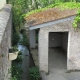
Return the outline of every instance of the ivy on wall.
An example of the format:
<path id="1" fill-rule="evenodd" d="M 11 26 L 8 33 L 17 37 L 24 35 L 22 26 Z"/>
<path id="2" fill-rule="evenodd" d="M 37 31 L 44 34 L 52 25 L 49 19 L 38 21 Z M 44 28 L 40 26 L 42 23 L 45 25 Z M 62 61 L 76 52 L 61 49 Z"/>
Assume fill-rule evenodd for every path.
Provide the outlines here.
<path id="1" fill-rule="evenodd" d="M 75 18 L 73 23 L 73 27 L 76 28 L 78 27 L 78 23 L 80 23 L 80 10 L 79 10 L 76 17 Z"/>

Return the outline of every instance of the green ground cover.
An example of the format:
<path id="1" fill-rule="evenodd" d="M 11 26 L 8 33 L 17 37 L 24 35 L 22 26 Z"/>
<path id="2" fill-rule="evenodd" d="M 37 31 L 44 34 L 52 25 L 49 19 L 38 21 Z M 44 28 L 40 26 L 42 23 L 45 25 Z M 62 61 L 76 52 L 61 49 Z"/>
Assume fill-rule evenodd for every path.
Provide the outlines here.
<path id="1" fill-rule="evenodd" d="M 51 5 L 44 8 L 36 9 L 37 10 L 32 10 L 32 11 L 27 13 L 25 16 L 26 18 L 32 14 L 40 12 L 46 10 L 50 8 L 58 8 L 62 10 L 71 9 L 78 9 L 77 15 L 74 20 L 73 25 L 74 28 L 77 28 L 77 23 L 80 22 L 80 3 L 78 2 L 68 2 L 62 3 L 63 2 L 59 3 L 51 4 Z"/>

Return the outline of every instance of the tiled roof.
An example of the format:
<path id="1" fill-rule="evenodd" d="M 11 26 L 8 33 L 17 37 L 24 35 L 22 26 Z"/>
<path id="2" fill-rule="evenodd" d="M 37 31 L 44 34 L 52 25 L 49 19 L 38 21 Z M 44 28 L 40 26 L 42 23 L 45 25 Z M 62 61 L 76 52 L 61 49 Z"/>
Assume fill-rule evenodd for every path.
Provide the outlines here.
<path id="1" fill-rule="evenodd" d="M 32 14 L 26 18 L 25 18 L 29 25 L 32 26 L 37 25 L 48 22 L 56 20 L 63 18 L 65 18 L 71 16 L 76 15 L 78 10 L 76 9 L 69 10 L 71 9 L 63 10 L 58 9 L 60 8 L 50 8 L 50 9 L 40 12 Z"/>

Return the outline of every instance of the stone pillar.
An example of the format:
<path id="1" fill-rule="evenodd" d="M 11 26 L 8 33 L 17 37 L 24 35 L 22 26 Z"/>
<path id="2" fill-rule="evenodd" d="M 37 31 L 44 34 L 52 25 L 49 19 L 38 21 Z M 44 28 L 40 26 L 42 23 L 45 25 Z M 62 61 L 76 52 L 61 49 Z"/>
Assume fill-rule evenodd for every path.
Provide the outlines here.
<path id="1" fill-rule="evenodd" d="M 31 30 L 30 33 L 30 48 L 35 48 L 36 46 L 36 34 L 35 30 Z"/>
<path id="2" fill-rule="evenodd" d="M 39 65 L 40 71 L 45 71 L 43 72 L 48 73 L 48 33 L 47 33 L 43 30 L 40 29 L 39 34 Z"/>

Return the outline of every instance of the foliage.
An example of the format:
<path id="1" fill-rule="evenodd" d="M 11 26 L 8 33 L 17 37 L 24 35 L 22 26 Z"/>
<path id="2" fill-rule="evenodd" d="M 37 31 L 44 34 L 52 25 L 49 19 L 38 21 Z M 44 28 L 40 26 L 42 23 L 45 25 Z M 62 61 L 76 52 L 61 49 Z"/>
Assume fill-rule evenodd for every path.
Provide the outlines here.
<path id="1" fill-rule="evenodd" d="M 37 10 L 32 10 L 32 11 L 27 13 L 25 17 L 27 17 L 31 15 L 32 14 L 43 11 L 43 10 L 47 10 L 47 9 L 55 7 L 56 8 L 60 8 L 61 10 L 70 9 L 80 9 L 80 3 L 70 2 L 68 2 L 62 3 L 61 2 L 59 3 L 52 4 L 44 8 L 36 9 Z"/>
<path id="2" fill-rule="evenodd" d="M 20 31 L 20 27 L 22 27 L 24 22 L 24 18 L 23 18 L 25 15 L 25 13 L 29 12 L 26 16 L 27 16 L 36 12 L 41 12 L 39 11 L 45 10 L 49 7 L 55 7 L 54 6 L 54 4 L 64 2 L 69 2 L 67 1 L 73 2 L 71 1 L 76 2 L 80 1 L 80 0 L 7 0 L 7 4 L 8 3 L 12 4 L 13 8 L 12 10 L 13 16 L 12 20 L 13 18 L 12 22 L 13 20 L 12 24 L 13 22 L 13 28 L 14 32 L 13 30 L 14 33 L 12 34 L 16 33 L 14 34 L 16 34 Z M 14 39 L 15 36 L 13 35 L 13 37 L 12 41 L 14 45 L 15 44 L 19 41 L 16 39 Z M 37 8 L 39 10 L 36 10 Z M 31 10 L 35 10 L 36 11 L 34 11 Z M 32 12 L 31 12 L 29 11 L 33 11 Z M 46 8 L 44 8 L 45 6 Z M 51 4 L 52 4 L 53 5 L 51 5 Z M 62 4 L 61 3 L 61 5 L 62 5 Z M 50 6 L 49 6 L 49 5 L 50 5 Z M 47 6 L 48 6 L 48 7 L 47 7 Z"/>
<path id="3" fill-rule="evenodd" d="M 12 66 L 11 70 L 12 76 L 10 79 L 11 80 L 20 80 L 22 71 L 22 68 L 19 66 L 15 66 L 17 65 L 13 66 Z"/>
<path id="4" fill-rule="evenodd" d="M 13 9 L 13 26 L 16 27 L 20 27 L 20 26 L 23 21 L 23 13 L 25 13 L 25 11 L 27 4 L 26 6 L 27 1 L 25 0 L 8 0 L 8 3 L 11 3 L 13 7 L 12 11 Z"/>
<path id="5" fill-rule="evenodd" d="M 24 33 L 23 31 L 23 38 L 20 42 L 20 44 L 27 46 L 29 46 L 29 43 L 28 38 L 25 31 Z"/>
<path id="6" fill-rule="evenodd" d="M 12 44 L 13 46 L 17 44 L 19 40 L 19 35 L 20 27 L 24 26 L 21 24 L 24 23 L 24 19 L 23 16 L 25 15 L 23 15 L 25 12 L 26 7 L 27 8 L 26 2 L 28 1 L 26 0 L 7 0 L 7 4 L 8 3 L 12 4 L 12 17 L 13 15 L 12 20 L 13 18 L 12 23 L 13 27 L 12 38 Z"/>
<path id="7" fill-rule="evenodd" d="M 23 58 L 22 59 L 22 55 L 18 55 L 17 59 L 13 60 L 17 63 L 18 63 L 22 62 Z"/>
<path id="8" fill-rule="evenodd" d="M 18 33 L 17 32 L 13 32 L 12 37 L 12 46 L 16 46 L 19 41 L 20 38 Z"/>
<path id="9" fill-rule="evenodd" d="M 15 77 L 11 77 L 10 80 L 17 80 L 17 78 Z"/>
<path id="10" fill-rule="evenodd" d="M 32 11 L 27 13 L 25 16 L 26 17 L 27 17 L 32 14 L 43 11 L 43 10 L 47 10 L 49 8 L 45 7 L 47 8 L 42 8 L 34 10 L 32 10 Z"/>
<path id="11" fill-rule="evenodd" d="M 12 67 L 12 77 L 18 78 L 16 79 L 19 80 L 21 77 L 22 70 L 20 66 L 16 66 L 16 65 Z"/>
<path id="12" fill-rule="evenodd" d="M 40 76 L 39 74 L 39 70 L 38 67 L 33 67 L 29 69 L 29 72 L 30 80 L 39 80 Z"/>
<path id="13" fill-rule="evenodd" d="M 43 8 L 52 4 L 63 2 L 80 2 L 80 0 L 27 0 L 27 10 L 30 11 L 41 8 Z"/>
<path id="14" fill-rule="evenodd" d="M 60 8 L 62 9 L 60 10 L 71 9 L 80 9 L 80 3 L 76 2 L 78 3 L 74 2 L 66 2 L 64 3 L 60 3 L 55 6 L 55 7 Z"/>
<path id="15" fill-rule="evenodd" d="M 17 59 L 12 62 L 12 67 L 9 72 L 10 73 L 12 73 L 12 78 L 11 76 L 10 80 L 21 80 L 22 72 L 22 66 L 21 68 L 22 62 L 22 56 L 18 55 Z"/>
<path id="16" fill-rule="evenodd" d="M 32 14 L 43 11 L 43 10 L 47 10 L 47 9 L 55 7 L 56 8 L 58 8 L 62 10 L 71 9 L 75 9 L 79 10 L 77 15 L 74 20 L 73 25 L 74 28 L 77 28 L 77 25 L 80 21 L 80 3 L 75 1 L 73 2 L 63 2 L 65 3 L 60 2 L 58 3 L 52 4 L 44 8 L 42 8 L 35 10 L 32 11 L 27 13 L 25 17 L 26 17 L 26 18 Z"/>
<path id="17" fill-rule="evenodd" d="M 18 51 L 18 48 L 15 46 L 13 46 L 13 47 L 9 49 L 9 51 L 10 53 Z"/>
<path id="18" fill-rule="evenodd" d="M 22 23 L 24 23 L 24 18 L 23 18 L 25 16 L 25 13 L 29 12 L 26 16 L 30 15 L 31 14 L 35 13 L 35 12 L 39 12 L 43 10 L 46 10 L 46 8 L 50 7 L 51 8 L 51 7 L 54 7 L 54 6 L 56 3 L 61 3 L 61 2 L 80 2 L 80 0 L 7 0 L 7 3 L 11 3 L 13 5 L 13 27 L 15 32 L 19 32 L 19 30 L 22 25 Z M 35 11 L 32 11 L 32 10 L 35 10 Z M 46 8 L 43 7 L 46 7 Z M 76 5 L 77 6 L 77 4 Z M 38 9 L 36 10 L 36 9 Z M 61 4 L 62 5 L 62 4 Z M 65 5 L 65 4 L 64 5 Z M 50 6 L 49 6 L 50 5 Z M 48 7 L 47 6 L 48 6 Z M 30 12 L 31 11 L 31 12 Z"/>
<path id="19" fill-rule="evenodd" d="M 73 24 L 74 28 L 77 28 L 78 24 L 79 22 L 80 24 L 80 10 L 79 10 L 76 17 L 75 18 Z"/>
<path id="20" fill-rule="evenodd" d="M 12 61 L 12 66 L 10 70 L 9 69 L 9 73 L 13 74 L 12 75 L 10 79 L 8 80 L 21 80 L 23 70 L 22 72 L 22 62 L 23 58 L 22 57 L 22 53 L 20 51 L 19 54 L 17 58 L 17 59 Z"/>
<path id="21" fill-rule="evenodd" d="M 18 55 L 22 55 L 22 53 L 23 52 L 19 51 Z"/>

